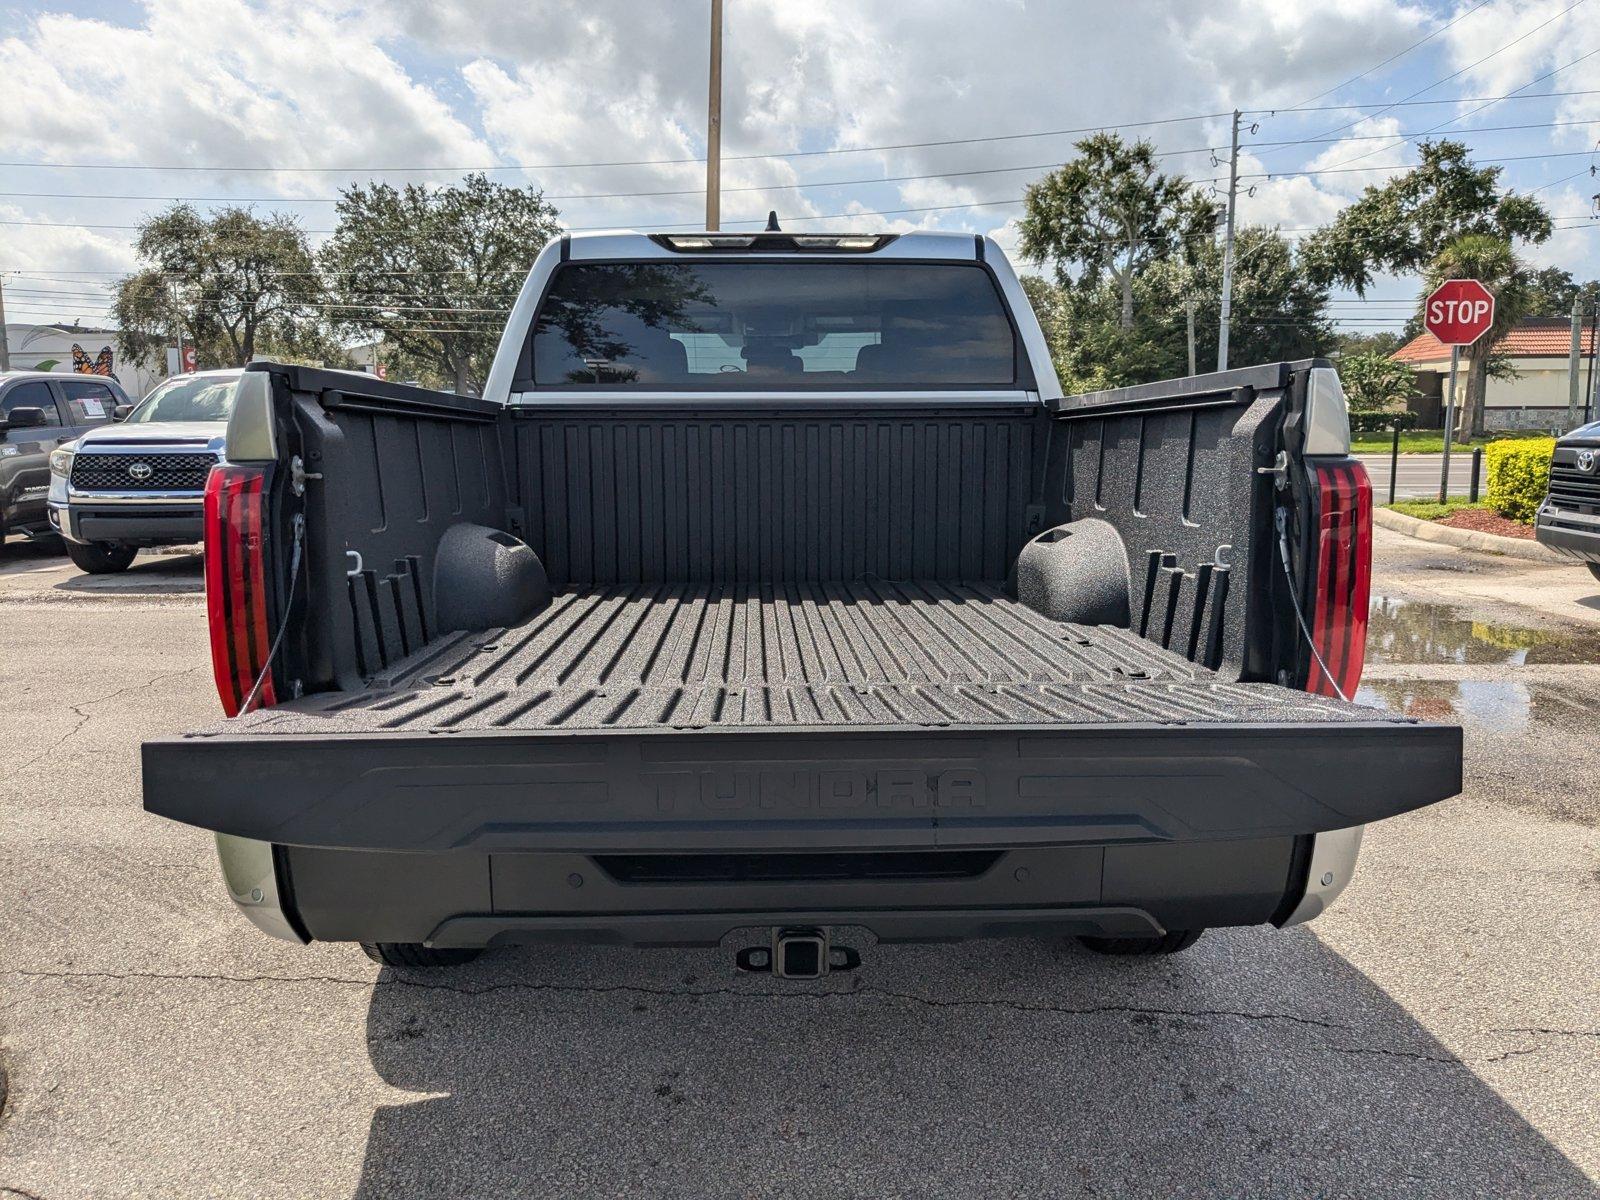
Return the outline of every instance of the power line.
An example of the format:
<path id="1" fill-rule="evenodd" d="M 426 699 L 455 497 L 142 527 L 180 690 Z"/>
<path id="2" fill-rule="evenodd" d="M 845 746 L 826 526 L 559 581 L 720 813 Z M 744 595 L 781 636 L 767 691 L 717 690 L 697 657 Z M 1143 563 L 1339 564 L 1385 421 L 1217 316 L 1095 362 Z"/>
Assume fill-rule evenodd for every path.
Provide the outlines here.
<path id="1" fill-rule="evenodd" d="M 0 198 L 25 199 L 74 199 L 104 201 L 176 202 L 215 204 L 338 204 L 344 196 L 220 196 L 42 191 L 0 191 Z M 1308 139 L 1256 142 L 1255 148 L 1309 144 L 1336 144 L 1361 141 L 1419 140 L 1435 131 L 1437 127 L 1418 132 L 1355 135 L 1342 138 Z M 742 189 L 748 191 L 772 190 L 779 187 L 798 188 L 852 185 L 858 183 L 933 179 L 980 173 L 975 172 L 942 172 L 866 180 L 763 185 Z M 1472 134 L 1549 129 L 1596 124 L 1592 119 L 1522 123 L 1476 128 Z M 547 200 L 633 198 L 690 193 L 627 192 L 590 194 L 582 196 L 548 195 Z M 1210 153 L 1224 148 L 1218 144 L 1191 148 L 1156 152 L 1155 157 L 1162 158 Z M 1021 166 L 1012 168 L 988 168 L 989 174 L 1040 168 Z"/>
<path id="2" fill-rule="evenodd" d="M 704 157 L 691 157 L 544 163 L 503 163 L 469 166 L 300 166 L 243 164 L 217 165 L 182 163 L 67 162 L 27 160 L 0 161 L 0 167 L 78 170 L 155 171 L 217 173 L 345 174 L 360 175 L 449 173 L 454 174 L 704 164 Z M 1229 117 L 1232 113 L 1224 111 L 1136 121 L 1116 122 L 1046 130 L 945 139 L 808 150 L 722 155 L 723 162 L 817 157 L 1012 141 L 1199 122 Z M 1325 111 L 1387 111 L 1395 107 L 1478 103 L 1491 100 L 1530 100 L 1600 94 L 1600 89 L 1580 89 L 1530 95 L 1468 96 L 1366 104 L 1300 105 L 1242 110 L 1249 114 L 1279 115 Z"/>
<path id="3" fill-rule="evenodd" d="M 1500 101 L 1489 101 L 1466 113 L 1436 124 L 1424 132 L 1424 136 L 1437 132 L 1447 127 L 1464 121 L 1494 105 Z M 1600 53 L 1599 47 L 1525 84 L 1524 88 L 1532 86 L 1566 70 Z M 1376 147 L 1335 165 L 1356 161 L 1394 147 L 1393 145 L 1389 147 Z M 1403 144 L 1398 142 L 1394 145 Z"/>
<path id="4" fill-rule="evenodd" d="M 1243 109 L 1243 114 L 1272 116 L 1306 112 L 1313 112 L 1386 110 L 1399 107 L 1413 107 L 1476 103 L 1481 101 L 1524 100 L 1546 99 L 1599 94 L 1600 89 L 1581 89 L 1523 95 L 1514 93 L 1498 96 L 1452 97 L 1423 100 L 1418 99 L 1366 104 L 1342 103 L 1327 105 L 1295 107 Z"/>
<path id="5" fill-rule="evenodd" d="M 1411 101 L 1429 91 L 1479 66 L 1525 40 L 1588 1 L 1575 0 L 1568 7 L 1512 40 L 1472 63 L 1432 82 L 1392 104 L 1384 106 L 1355 120 L 1329 130 L 1324 131 L 1312 136 L 1320 138 L 1354 127 L 1362 120 L 1378 115 L 1402 104 Z M 1282 153 L 1281 148 L 1268 153 Z"/>
<path id="6" fill-rule="evenodd" d="M 1266 179 L 1316 176 L 1377 171 L 1396 171 L 1403 172 L 1416 169 L 1416 164 L 1376 164 L 1368 167 L 1335 167 L 1290 171 L 1279 171 L 1248 175 L 1240 178 Z M 1497 164 L 1544 159 L 1593 156 L 1592 150 L 1475 159 L 1475 163 Z"/>
<path id="7" fill-rule="evenodd" d="M 744 193 L 868 185 L 882 183 L 968 177 L 1053 169 L 1062 164 L 1053 161 L 1048 163 L 855 179 L 766 184 L 723 188 L 722 193 Z M 248 203 L 338 203 L 345 197 L 201 197 L 111 194 L 30 192 L 0 192 L 3 197 L 35 198 Z M 655 198 L 702 194 L 703 188 L 686 189 L 545 195 L 544 199 L 553 201 Z M 1185 150 L 1160 152 L 1158 158 L 1211 152 L 1215 147 L 1208 146 Z M 1195 180 L 1189 182 L 1204 183 L 1216 180 Z"/>
<path id="8" fill-rule="evenodd" d="M 1341 90 L 1345 87 L 1370 75 L 1424 45 L 1487 5 L 1492 0 L 1480 0 L 1475 5 L 1448 22 L 1439 26 L 1422 38 L 1370 68 L 1318 94 L 1300 102 L 1296 107 L 1304 106 Z"/>
<path id="9" fill-rule="evenodd" d="M 1044 163 L 926 175 L 916 175 L 769 185 L 724 189 L 725 192 L 758 192 L 866 185 L 938 178 L 953 178 L 1054 169 L 1057 164 Z M 846 219 L 869 216 L 884 216 L 1020 204 L 1023 200 L 1019 197 L 998 200 L 853 213 L 796 215 L 785 219 L 792 221 Z M 0 218 L 0 225 L 121 230 L 137 230 L 142 226 L 112 223 L 78 222 L 45 222 Z M 1344 173 L 1339 167 L 1294 171 L 1252 173 L 1239 178 L 1264 179 L 1309 176 Z M 1476 161 L 1488 163 L 1502 163 L 1589 155 L 1592 151 L 1572 151 L 1481 159 Z M 653 192 L 597 194 L 588 198 L 651 198 L 702 194 L 700 189 Z M 699 227 L 691 223 L 680 223 L 645 226 L 648 230 Z M 610 229 L 616 226 L 569 227 L 568 233 Z M 1410 165 L 1402 167 L 1380 165 L 1351 171 L 1411 169 Z M 762 217 L 726 222 L 731 225 L 761 223 Z M 306 234 L 327 235 L 337 231 L 329 229 L 306 229 Z M 1195 185 L 1218 182 L 1212 178 L 1188 180 Z"/>
<path id="10" fill-rule="evenodd" d="M 634 160 L 426 167 L 293 167 L 250 165 L 218 166 L 183 164 L 80 162 L 73 163 L 28 161 L 0 162 L 2 167 L 35 167 L 61 169 L 227 172 L 335 173 L 368 174 L 445 172 L 452 173 L 480 173 L 494 171 L 523 171 L 704 164 L 704 156 Z M 722 162 L 799 158 L 1010 141 L 1195 122 L 1229 116 L 1228 111 L 1175 117 L 1008 134 L 798 151 L 721 155 Z"/>

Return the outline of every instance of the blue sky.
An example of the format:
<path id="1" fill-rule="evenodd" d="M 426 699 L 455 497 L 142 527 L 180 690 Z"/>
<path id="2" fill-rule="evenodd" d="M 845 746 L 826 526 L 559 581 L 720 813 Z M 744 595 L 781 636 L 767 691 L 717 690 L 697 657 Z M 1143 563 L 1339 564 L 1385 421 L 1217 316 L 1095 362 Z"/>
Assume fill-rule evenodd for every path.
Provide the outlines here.
<path id="1" fill-rule="evenodd" d="M 1240 168 L 1256 191 L 1242 200 L 1241 217 L 1300 234 L 1415 159 L 1413 134 L 1463 137 L 1481 160 L 1506 159 L 1503 184 L 1545 200 L 1561 231 L 1529 257 L 1600 277 L 1600 220 L 1590 220 L 1600 136 L 1600 0 L 1465 0 L 1452 4 L 1359 0 L 1082 3 L 727 0 L 723 219 L 759 221 L 770 207 L 794 227 L 927 227 L 992 233 L 1008 245 L 1023 186 L 1071 153 L 1072 129 L 1162 121 L 1123 130 L 1155 141 L 1166 168 L 1201 180 L 1225 174 L 1227 110 L 1252 109 Z M 99 319 L 106 283 L 134 265 L 129 227 L 172 197 L 195 197 L 202 208 L 230 199 L 295 213 L 310 232 L 329 228 L 338 186 L 371 177 L 449 181 L 460 167 L 496 167 L 495 178 L 543 186 L 571 227 L 691 225 L 701 220 L 703 167 L 690 161 L 703 153 L 707 0 L 149 0 L 6 8 L 0 70 L 8 91 L 0 141 L 0 264 L 10 320 Z M 1417 281 L 1387 279 L 1363 302 L 1337 297 L 1339 319 L 1375 329 L 1406 317 Z"/>

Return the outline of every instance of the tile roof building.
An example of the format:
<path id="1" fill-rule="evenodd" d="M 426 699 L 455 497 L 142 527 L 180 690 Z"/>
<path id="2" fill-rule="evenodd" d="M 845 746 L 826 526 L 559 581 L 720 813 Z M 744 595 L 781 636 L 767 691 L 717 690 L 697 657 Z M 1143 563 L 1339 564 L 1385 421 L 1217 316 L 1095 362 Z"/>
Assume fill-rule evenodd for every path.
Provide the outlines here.
<path id="1" fill-rule="evenodd" d="M 1517 378 L 1488 380 L 1485 418 L 1490 428 L 1515 429 L 1566 429 L 1568 418 L 1571 324 L 1569 318 L 1530 318 L 1498 339 L 1495 349 L 1508 358 Z M 1391 357 L 1416 371 L 1421 398 L 1408 406 L 1417 411 L 1421 428 L 1442 426 L 1441 408 L 1449 370 L 1450 348 L 1425 331 L 1394 352 Z M 1599 334 L 1592 320 L 1580 332 L 1580 416 L 1586 399 L 1592 405 L 1599 367 L 1595 355 Z M 1464 392 L 1464 366 L 1457 393 Z"/>

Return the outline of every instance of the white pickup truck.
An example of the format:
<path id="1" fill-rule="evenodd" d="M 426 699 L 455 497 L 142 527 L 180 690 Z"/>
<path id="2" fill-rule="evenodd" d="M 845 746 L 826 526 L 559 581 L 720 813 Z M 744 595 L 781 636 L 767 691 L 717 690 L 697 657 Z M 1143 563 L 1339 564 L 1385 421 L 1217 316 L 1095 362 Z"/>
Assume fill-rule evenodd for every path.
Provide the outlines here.
<path id="1" fill-rule="evenodd" d="M 737 963 L 793 979 L 853 965 L 860 929 L 884 940 L 1068 934 L 1105 953 L 1172 953 L 1212 926 L 1297 923 L 1317 915 L 1350 880 L 1363 824 L 1447 798 L 1460 788 L 1461 731 L 1357 706 L 1371 566 L 1370 487 L 1349 451 L 1345 399 L 1327 363 L 1278 363 L 1089 395 L 1064 396 L 1019 281 L 993 241 L 968 235 L 614 234 L 563 237 L 541 252 L 515 304 L 481 399 L 296 367 L 254 363 L 240 378 L 222 465 L 210 477 L 204 529 L 213 668 L 227 721 L 143 747 L 145 807 L 215 833 L 230 894 L 259 927 L 290 940 L 355 940 L 390 965 L 445 965 L 493 946 L 560 939 L 706 945 L 753 927 Z"/>
<path id="2" fill-rule="evenodd" d="M 141 548 L 194 543 L 201 541 L 203 496 L 208 475 L 220 460 L 235 389 L 242 372 L 236 369 L 178 375 L 159 384 L 139 404 L 119 407 L 115 423 L 92 430 L 52 453 L 48 503 L 51 525 L 62 534 L 72 561 L 83 571 L 97 575 L 127 570 Z"/>

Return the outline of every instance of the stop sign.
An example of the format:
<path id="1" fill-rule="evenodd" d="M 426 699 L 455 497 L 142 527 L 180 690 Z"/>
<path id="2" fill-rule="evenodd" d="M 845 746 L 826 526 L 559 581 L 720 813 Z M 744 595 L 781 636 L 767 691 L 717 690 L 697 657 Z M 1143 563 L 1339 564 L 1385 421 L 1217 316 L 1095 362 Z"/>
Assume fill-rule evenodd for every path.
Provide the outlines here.
<path id="1" fill-rule="evenodd" d="M 1495 297 L 1482 283 L 1468 278 L 1444 282 L 1425 299 L 1423 315 L 1425 328 L 1445 345 L 1464 346 L 1474 343 L 1488 331 L 1494 320 Z"/>

